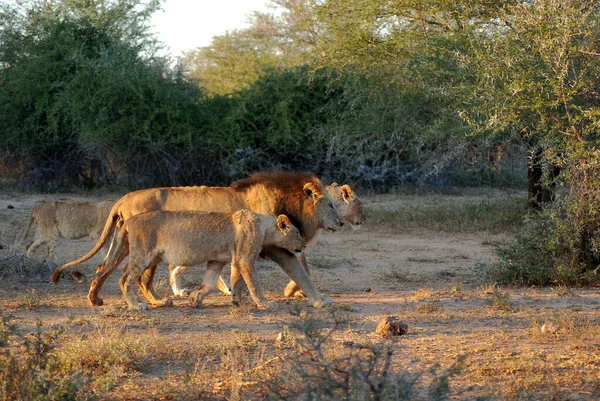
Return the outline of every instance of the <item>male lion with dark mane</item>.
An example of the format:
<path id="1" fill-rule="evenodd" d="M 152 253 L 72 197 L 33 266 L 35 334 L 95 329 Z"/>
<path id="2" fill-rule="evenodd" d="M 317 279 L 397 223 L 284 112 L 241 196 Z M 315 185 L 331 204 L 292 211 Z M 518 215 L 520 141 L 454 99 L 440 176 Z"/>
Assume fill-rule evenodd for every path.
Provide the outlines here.
<path id="1" fill-rule="evenodd" d="M 361 200 L 355 193 L 349 185 L 345 184 L 340 186 L 335 182 L 325 188 L 332 200 L 335 207 L 342 219 L 349 223 L 354 230 L 359 229 L 366 220 L 366 214 Z M 180 277 L 190 266 L 183 266 L 169 265 L 170 279 L 170 285 L 175 296 L 186 297 L 190 294 L 190 290 L 181 287 L 181 282 Z M 287 285 L 285 295 L 299 297 L 304 295 L 293 281 Z M 230 287 L 225 282 L 221 276 L 218 277 L 217 288 L 226 295 L 231 295 Z M 304 251 L 299 258 L 305 269 L 309 274 L 309 268 Z M 318 235 L 314 235 L 311 246 L 316 243 Z"/>
<path id="2" fill-rule="evenodd" d="M 304 241 L 308 243 L 321 229 L 336 231 L 343 223 L 322 183 L 314 174 L 309 173 L 276 171 L 253 174 L 249 177 L 235 182 L 229 187 L 186 187 L 156 188 L 137 191 L 127 194 L 117 201 L 110 213 L 100 238 L 92 250 L 78 260 L 66 264 L 55 270 L 51 277 L 52 282 L 57 283 L 63 270 L 84 262 L 92 257 L 115 232 L 116 228 L 120 228 L 132 216 L 146 212 L 160 210 L 174 211 L 183 210 L 232 213 L 241 209 L 248 209 L 257 213 L 274 216 L 281 214 L 287 215 L 294 226 L 298 228 Z M 292 280 L 293 285 L 298 285 L 313 306 L 319 307 L 333 303 L 331 299 L 320 294 L 304 268 L 295 256 L 286 250 L 276 247 L 270 246 L 263 249 L 264 255 L 277 263 Z M 103 305 L 102 301 L 97 295 L 108 274 L 103 274 L 92 282 L 88 297 L 92 305 Z M 145 270 L 142 280 L 149 281 L 148 289 L 154 296 L 151 282 L 155 269 Z M 101 264 L 96 271 L 102 272 L 105 267 Z"/>
<path id="3" fill-rule="evenodd" d="M 240 275 L 248 287 L 252 297 L 259 308 L 268 308 L 275 307 L 277 303 L 268 301 L 261 288 L 254 264 L 264 246 L 274 246 L 296 254 L 304 250 L 305 244 L 297 228 L 293 226 L 288 217 L 282 214 L 277 217 L 260 215 L 244 208 L 234 213 L 186 211 L 157 211 L 144 213 L 133 216 L 126 221 L 117 234 L 109 257 L 106 262 L 106 270 L 100 274 L 107 274 L 119 265 L 125 257 L 130 256 L 129 263 L 119 283 L 130 310 L 147 309 L 147 305 L 138 303 L 132 289 L 132 284 L 138 282 L 145 296 L 156 306 L 163 306 L 164 302 L 154 299 L 153 294 L 148 292 L 141 274 L 148 269 L 154 269 L 161 262 L 191 266 L 207 263 L 208 266 L 202 286 L 191 294 L 190 303 L 195 306 L 199 304 L 206 295 L 217 291 L 216 283 L 224 265 L 230 262 L 240 274 L 236 276 L 233 285 L 233 302 L 239 302 L 241 286 Z"/>

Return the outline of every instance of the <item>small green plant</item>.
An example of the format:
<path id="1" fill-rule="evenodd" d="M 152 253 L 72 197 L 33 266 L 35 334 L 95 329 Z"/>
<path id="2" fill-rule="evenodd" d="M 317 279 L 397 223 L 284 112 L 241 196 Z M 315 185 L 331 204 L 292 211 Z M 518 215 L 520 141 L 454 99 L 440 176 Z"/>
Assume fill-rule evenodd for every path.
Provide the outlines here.
<path id="1" fill-rule="evenodd" d="M 136 337 L 127 336 L 123 327 L 101 326 L 84 337 L 73 339 L 68 346 L 60 349 L 57 354 L 62 366 L 69 370 L 79 369 L 99 375 L 105 375 L 109 373 L 114 373 L 118 376 L 125 372 L 138 370 L 142 365 L 146 354 L 149 341 L 146 336 Z"/>
<path id="2" fill-rule="evenodd" d="M 491 308 L 496 311 L 500 311 L 507 312 L 512 311 L 510 299 L 510 294 L 501 290 L 495 283 L 486 288 L 483 292 L 483 294 L 488 296 Z"/>
<path id="3" fill-rule="evenodd" d="M 437 312 L 442 310 L 442 306 L 439 301 L 440 300 L 432 300 L 417 306 L 416 309 L 418 312 L 426 314 L 433 313 Z"/>

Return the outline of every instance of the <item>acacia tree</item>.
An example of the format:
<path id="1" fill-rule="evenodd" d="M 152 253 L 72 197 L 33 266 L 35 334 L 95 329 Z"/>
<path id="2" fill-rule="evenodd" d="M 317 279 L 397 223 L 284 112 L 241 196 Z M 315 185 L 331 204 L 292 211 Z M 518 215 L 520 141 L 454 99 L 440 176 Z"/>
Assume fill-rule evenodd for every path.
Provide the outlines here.
<path id="1" fill-rule="evenodd" d="M 223 35 L 214 36 L 209 46 L 199 48 L 185 53 L 185 62 L 188 69 L 187 77 L 198 81 L 209 93 L 228 95 L 236 91 L 247 89 L 266 72 L 275 68 L 290 69 L 310 63 L 317 34 L 314 21 L 310 19 L 309 8 L 311 1 L 301 0 L 272 0 L 270 4 L 275 13 L 253 12 L 249 19 L 249 28 L 234 30 Z"/>
<path id="2" fill-rule="evenodd" d="M 502 8 L 502 13 L 483 30 L 475 33 L 470 43 L 472 51 L 469 67 L 475 71 L 477 79 L 466 94 L 463 114 L 478 131 L 506 132 L 523 140 L 528 150 L 529 202 L 535 206 L 553 199 L 551 188 L 560 167 L 565 166 L 574 155 L 573 148 L 595 146 L 598 139 L 600 109 L 598 105 L 598 72 L 600 68 L 600 11 L 598 2 L 589 0 L 537 0 L 520 2 Z"/>
<path id="3" fill-rule="evenodd" d="M 422 1 L 400 0 L 384 2 L 329 0 L 314 7 L 314 14 L 328 32 L 318 40 L 316 52 L 322 65 L 357 68 L 367 74 L 380 74 L 386 81 L 397 83 L 399 90 L 412 86 L 435 98 L 440 111 L 458 116 L 470 125 L 467 130 L 456 130 L 453 134 L 463 135 L 468 131 L 470 139 L 492 144 L 499 142 L 524 143 L 528 150 L 529 199 L 532 205 L 552 199 L 552 193 L 548 188 L 562 161 L 555 159 L 551 163 L 548 156 L 565 155 L 565 149 L 574 142 L 594 141 L 598 125 L 597 91 L 599 14 L 597 0 L 536 0 L 518 1 L 470 0 L 455 1 L 439 0 Z"/>

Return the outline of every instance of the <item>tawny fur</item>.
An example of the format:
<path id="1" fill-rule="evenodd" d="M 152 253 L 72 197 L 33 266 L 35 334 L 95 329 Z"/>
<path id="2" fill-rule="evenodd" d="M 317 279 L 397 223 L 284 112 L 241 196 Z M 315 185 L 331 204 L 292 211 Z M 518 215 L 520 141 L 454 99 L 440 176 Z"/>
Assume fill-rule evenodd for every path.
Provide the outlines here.
<path id="1" fill-rule="evenodd" d="M 345 184 L 340 186 L 336 183 L 333 183 L 326 187 L 326 191 L 332 200 L 339 214 L 342 218 L 353 226 L 361 226 L 366 220 L 366 214 L 361 200 L 355 193 L 349 185 Z"/>
<path id="2" fill-rule="evenodd" d="M 35 239 L 26 246 L 26 255 L 30 257 L 37 247 L 45 243 L 47 250 L 48 257 L 54 261 L 55 257 L 54 251 L 57 237 L 73 240 L 89 237 L 93 242 L 99 239 L 107 217 L 115 201 L 110 199 L 98 203 L 83 201 L 56 201 L 44 203 L 36 206 L 30 213 L 26 228 L 21 238 L 21 243 L 25 242 L 33 224 L 35 224 Z"/>
<path id="3" fill-rule="evenodd" d="M 61 273 L 64 269 L 80 264 L 92 257 L 114 233 L 116 228 L 120 227 L 132 216 L 153 210 L 189 210 L 231 212 L 246 208 L 262 214 L 274 216 L 285 213 L 299 230 L 304 240 L 309 241 L 322 229 L 337 230 L 341 225 L 341 220 L 335 209 L 320 180 L 311 173 L 270 172 L 252 174 L 249 178 L 232 183 L 232 187 L 187 187 L 159 188 L 136 191 L 123 196 L 112 208 L 100 238 L 92 250 L 78 260 L 66 264 L 57 269 L 50 278 L 54 283 L 58 282 Z M 280 265 L 291 278 L 299 283 L 313 305 L 320 306 L 331 303 L 331 299 L 323 297 L 317 290 L 300 263 L 291 255 L 272 247 L 264 251 L 266 255 Z M 92 284 L 88 298 L 95 305 L 101 305 L 102 301 L 97 295 L 104 280 L 95 280 Z M 102 264 L 97 271 L 104 270 Z"/>
<path id="4" fill-rule="evenodd" d="M 366 220 L 366 214 L 361 200 L 355 193 L 349 185 L 345 184 L 340 186 L 335 182 L 324 188 L 332 200 L 335 207 L 342 219 L 348 222 L 355 229 L 359 228 Z M 170 283 L 174 296 L 187 297 L 189 294 L 189 289 L 181 287 L 181 283 L 180 276 L 190 267 L 186 266 L 175 266 L 173 265 L 169 267 L 170 277 Z M 217 284 L 217 288 L 226 295 L 231 295 L 230 286 L 229 287 L 220 275 Z M 303 296 L 299 288 L 290 282 L 285 290 L 296 296 Z M 308 265 L 304 256 L 300 256 L 300 261 L 308 272 L 309 270 Z M 312 237 L 310 245 L 315 244 L 318 237 L 318 233 Z"/>
<path id="5" fill-rule="evenodd" d="M 298 230 L 285 215 L 273 216 L 260 215 L 245 209 L 232 213 L 210 213 L 190 211 L 158 211 L 140 214 L 131 217 L 122 227 L 116 238 L 113 249 L 106 265 L 107 269 L 102 274 L 112 271 L 126 256 L 130 257 L 129 264 L 120 282 L 122 291 L 130 309 L 146 308 L 136 302 L 132 286 L 133 282 L 140 282 L 144 271 L 155 266 L 161 262 L 180 265 L 191 266 L 208 263 L 209 267 L 202 287 L 192 294 L 191 302 L 196 305 L 209 293 L 216 291 L 216 280 L 224 265 L 229 262 L 238 270 L 246 283 L 255 302 L 261 309 L 272 305 L 263 294 L 255 269 L 255 262 L 264 246 L 275 246 L 293 253 L 300 252 L 306 247 Z M 146 291 L 141 284 L 143 293 L 154 304 L 161 306 L 165 303 Z M 239 300 L 240 285 L 237 281 L 234 285 L 234 299 Z"/>

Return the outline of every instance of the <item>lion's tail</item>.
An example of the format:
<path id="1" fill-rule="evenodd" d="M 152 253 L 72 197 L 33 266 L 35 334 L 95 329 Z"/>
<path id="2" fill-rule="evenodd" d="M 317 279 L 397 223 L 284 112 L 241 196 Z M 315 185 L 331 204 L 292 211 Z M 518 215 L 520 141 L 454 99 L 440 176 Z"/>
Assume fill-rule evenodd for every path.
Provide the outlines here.
<path id="1" fill-rule="evenodd" d="M 110 236 L 114 233 L 119 216 L 118 210 L 120 202 L 117 202 L 112 208 L 108 217 L 101 235 L 94 247 L 84 256 L 74 261 L 68 263 L 56 269 L 53 273 L 50 278 L 53 283 L 57 284 L 60 279 L 62 271 L 73 266 L 83 263 L 93 257 L 102 247 Z"/>
<path id="2" fill-rule="evenodd" d="M 31 212 L 28 219 L 27 225 L 23 234 L 21 237 L 21 243 L 25 241 L 30 231 L 32 225 L 34 221 L 34 213 L 35 209 L 31 211 Z"/>

